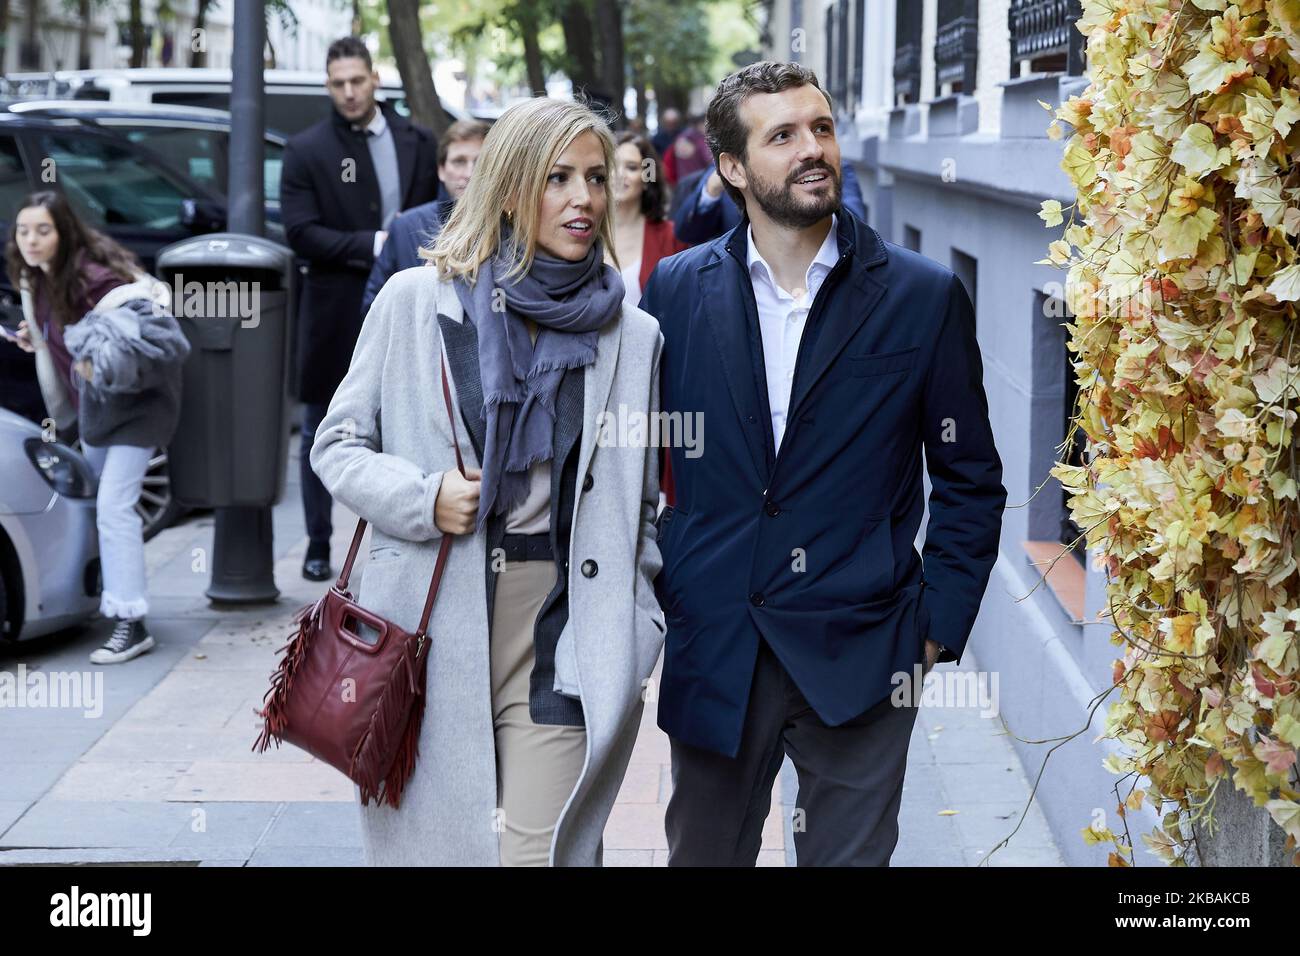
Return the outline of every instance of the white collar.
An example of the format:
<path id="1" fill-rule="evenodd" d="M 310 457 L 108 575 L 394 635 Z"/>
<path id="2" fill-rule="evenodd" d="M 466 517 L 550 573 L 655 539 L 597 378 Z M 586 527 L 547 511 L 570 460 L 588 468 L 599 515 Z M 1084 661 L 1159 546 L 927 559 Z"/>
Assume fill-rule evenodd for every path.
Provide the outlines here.
<path id="1" fill-rule="evenodd" d="M 377 102 L 372 120 L 367 125 L 363 127 L 358 124 L 353 124 L 353 128 L 357 130 L 369 133 L 377 137 L 383 135 L 387 128 L 387 123 L 382 110 Z"/>
<path id="2" fill-rule="evenodd" d="M 814 267 L 818 265 L 825 266 L 828 270 L 834 266 L 838 260 L 839 256 L 837 231 L 838 215 L 833 212 L 830 227 L 824 240 L 807 270 L 806 279 L 810 276 Z M 758 251 L 754 241 L 751 221 L 747 225 L 747 267 L 752 278 L 755 264 L 761 264 L 763 270 L 774 289 L 779 289 L 769 264 Z"/>

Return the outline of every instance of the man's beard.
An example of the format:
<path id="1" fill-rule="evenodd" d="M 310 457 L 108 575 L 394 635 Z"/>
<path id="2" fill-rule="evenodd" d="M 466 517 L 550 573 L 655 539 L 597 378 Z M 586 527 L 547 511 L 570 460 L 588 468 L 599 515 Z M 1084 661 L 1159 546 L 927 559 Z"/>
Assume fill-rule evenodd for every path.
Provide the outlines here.
<path id="1" fill-rule="evenodd" d="M 804 168 L 781 184 L 769 183 L 756 176 L 746 165 L 745 169 L 751 193 L 757 204 L 774 223 L 789 228 L 803 229 L 812 226 L 838 210 L 841 205 L 841 178 L 829 164 L 822 162 Z M 794 191 L 794 181 L 820 170 L 826 171 L 831 185 L 823 194 L 810 196 L 806 201 L 796 197 Z"/>

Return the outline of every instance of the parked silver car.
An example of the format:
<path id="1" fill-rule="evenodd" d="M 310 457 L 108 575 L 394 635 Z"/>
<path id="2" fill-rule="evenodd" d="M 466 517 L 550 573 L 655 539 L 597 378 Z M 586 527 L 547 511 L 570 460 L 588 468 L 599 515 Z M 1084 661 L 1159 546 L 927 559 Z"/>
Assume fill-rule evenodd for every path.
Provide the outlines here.
<path id="1" fill-rule="evenodd" d="M 40 428 L 23 417 L 0 408 L 0 540 L 0 640 L 31 639 L 81 622 L 97 612 L 102 587 L 95 514 L 96 478 L 83 456 L 64 444 L 44 440 Z"/>

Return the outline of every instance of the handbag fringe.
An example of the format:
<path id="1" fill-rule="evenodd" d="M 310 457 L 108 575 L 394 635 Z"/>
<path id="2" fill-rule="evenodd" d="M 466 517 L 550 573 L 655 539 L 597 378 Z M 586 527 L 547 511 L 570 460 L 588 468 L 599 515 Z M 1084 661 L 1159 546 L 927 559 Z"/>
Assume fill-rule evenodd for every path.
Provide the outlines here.
<path id="1" fill-rule="evenodd" d="M 360 787 L 360 798 L 363 805 L 368 805 L 371 799 L 398 808 L 405 785 L 414 770 L 424 709 L 424 694 L 428 655 L 421 653 L 418 668 L 412 664 L 412 653 L 403 653 L 397 666 L 404 668 L 412 695 L 404 726 L 398 724 L 403 715 L 400 710 L 407 698 L 392 691 L 395 682 L 391 677 L 377 704 L 366 732 L 358 742 L 353 755 L 349 776 Z M 389 750 L 389 732 L 398 726 L 402 726 L 400 738 L 392 764 L 385 773 L 379 762 Z"/>
<path id="2" fill-rule="evenodd" d="M 254 713 L 264 719 L 263 729 L 253 744 L 252 751 L 264 753 L 273 739 L 278 750 L 281 742 L 280 736 L 287 724 L 287 707 L 288 695 L 294 674 L 305 657 L 316 622 L 324 603 L 324 597 L 315 603 L 304 605 L 295 614 L 293 621 L 298 626 L 288 642 L 276 652 L 284 655 L 271 677 L 271 684 L 263 699 L 264 705 L 261 710 L 255 709 Z"/>

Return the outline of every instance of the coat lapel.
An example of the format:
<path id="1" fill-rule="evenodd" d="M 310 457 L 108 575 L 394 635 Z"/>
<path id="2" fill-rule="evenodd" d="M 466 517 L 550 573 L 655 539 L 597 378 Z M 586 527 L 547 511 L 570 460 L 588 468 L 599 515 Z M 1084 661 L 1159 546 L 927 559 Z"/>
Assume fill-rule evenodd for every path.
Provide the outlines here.
<path id="1" fill-rule="evenodd" d="M 608 321 L 598 334 L 596 360 L 584 368 L 582 423 L 589 423 L 591 427 L 582 428 L 582 433 L 577 474 L 580 480 L 587 473 L 601 429 L 599 424 L 606 409 L 618 358 L 622 326 L 622 321 Z"/>
<path id="2" fill-rule="evenodd" d="M 765 388 L 760 392 L 758 381 L 766 378 L 763 374 L 761 338 L 755 357 L 753 341 L 758 335 L 756 305 L 751 316 L 752 285 L 749 278 L 732 256 L 721 256 L 700 269 L 699 280 L 705 315 L 713 333 L 724 378 L 740 421 L 743 436 L 760 479 L 766 483 L 773 457 L 770 414 Z"/>
<path id="3" fill-rule="evenodd" d="M 453 319 L 440 311 L 438 319 L 442 333 L 449 374 L 456 386 L 457 404 L 474 448 L 478 461 L 482 461 L 485 442 L 485 423 L 483 419 L 483 396 L 479 369 L 476 330 L 471 323 Z"/>
<path id="4" fill-rule="evenodd" d="M 335 194 L 346 195 L 350 200 L 357 196 L 361 201 L 359 206 L 354 203 L 353 209 L 364 223 L 374 222 L 377 228 L 382 218 L 380 212 L 381 192 L 365 134 L 352 129 L 350 124 L 334 111 L 334 128 L 343 148 L 343 158 L 353 160 L 355 178 L 350 185 L 361 185 L 362 195 L 358 196 L 358 191 L 346 187 Z"/>

